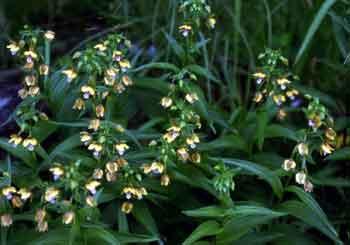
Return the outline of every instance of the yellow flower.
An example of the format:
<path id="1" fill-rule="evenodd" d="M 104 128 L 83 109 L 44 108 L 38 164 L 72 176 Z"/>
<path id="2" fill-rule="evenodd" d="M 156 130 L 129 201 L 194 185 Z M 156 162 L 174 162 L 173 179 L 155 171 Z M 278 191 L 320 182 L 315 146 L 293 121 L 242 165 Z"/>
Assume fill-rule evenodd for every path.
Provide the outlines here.
<path id="1" fill-rule="evenodd" d="M 120 61 L 119 60 L 119 65 L 122 71 L 124 72 L 131 67 L 131 65 L 129 61 L 125 59 Z"/>
<path id="2" fill-rule="evenodd" d="M 10 50 L 11 54 L 12 56 L 13 54 L 13 56 L 17 54 L 17 53 L 20 49 L 20 48 L 16 43 L 12 43 L 6 46 L 6 48 Z"/>
<path id="3" fill-rule="evenodd" d="M 179 157 L 182 161 L 187 161 L 189 158 L 189 154 L 186 148 L 179 148 L 177 151 L 177 153 Z"/>
<path id="4" fill-rule="evenodd" d="M 36 84 L 37 80 L 35 76 L 33 75 L 29 76 L 25 76 L 24 81 L 27 86 L 34 86 Z"/>
<path id="5" fill-rule="evenodd" d="M 44 36 L 48 41 L 52 41 L 55 37 L 55 32 L 49 30 L 45 32 Z"/>
<path id="6" fill-rule="evenodd" d="M 84 132 L 80 132 L 80 138 L 81 142 L 85 145 L 88 145 L 89 143 L 92 139 L 91 135 L 87 132 L 83 131 Z"/>
<path id="7" fill-rule="evenodd" d="M 129 146 L 127 144 L 123 143 L 120 143 L 115 145 L 115 149 L 116 149 L 119 155 L 123 155 L 125 152 L 125 151 L 129 149 Z"/>
<path id="8" fill-rule="evenodd" d="M 28 91 L 25 89 L 23 88 L 18 91 L 18 96 L 22 99 L 26 98 L 28 95 Z"/>
<path id="9" fill-rule="evenodd" d="M 72 108 L 75 110 L 83 110 L 85 108 L 85 104 L 84 100 L 83 100 L 79 98 L 77 99 L 76 99 Z"/>
<path id="10" fill-rule="evenodd" d="M 75 215 L 76 214 L 72 211 L 69 211 L 65 213 L 64 214 L 62 218 L 62 219 L 63 224 L 67 224 L 66 225 L 70 224 L 74 221 Z"/>
<path id="11" fill-rule="evenodd" d="M 308 125 L 314 128 L 319 128 L 322 124 L 321 118 L 318 116 L 314 115 L 310 117 L 308 123 Z"/>
<path id="12" fill-rule="evenodd" d="M 296 167 L 296 162 L 292 159 L 287 159 L 283 162 L 282 167 L 285 171 L 289 171 L 295 169 Z"/>
<path id="13" fill-rule="evenodd" d="M 198 98 L 197 94 L 193 93 L 189 94 L 186 94 L 185 99 L 191 104 L 192 104 L 198 100 Z"/>
<path id="14" fill-rule="evenodd" d="M 103 149 L 102 145 L 95 143 L 93 143 L 88 146 L 88 150 L 93 151 L 93 155 L 96 157 L 99 157 L 101 152 Z"/>
<path id="15" fill-rule="evenodd" d="M 40 90 L 41 89 L 37 86 L 33 87 L 30 87 L 28 91 L 28 94 L 33 97 L 39 94 Z"/>
<path id="16" fill-rule="evenodd" d="M 333 130 L 335 129 L 329 128 L 328 127 L 325 133 L 326 138 L 329 140 L 334 141 L 337 135 L 335 131 Z"/>
<path id="17" fill-rule="evenodd" d="M 261 102 L 263 98 L 263 94 L 259 92 L 257 92 L 254 97 L 253 100 L 253 101 L 257 103 Z"/>
<path id="18" fill-rule="evenodd" d="M 100 120 L 98 119 L 92 119 L 89 124 L 88 129 L 94 129 L 92 130 L 97 131 L 99 129 L 100 125 Z"/>
<path id="19" fill-rule="evenodd" d="M 110 77 L 104 77 L 104 81 L 105 85 L 109 86 L 113 86 L 115 84 L 115 80 Z"/>
<path id="20" fill-rule="evenodd" d="M 108 48 L 104 45 L 102 44 L 98 44 L 94 46 L 94 48 L 102 52 L 103 52 Z"/>
<path id="21" fill-rule="evenodd" d="M 96 193 L 96 188 L 100 186 L 102 184 L 99 181 L 93 180 L 89 182 L 85 185 L 85 188 L 93 195 L 97 194 Z"/>
<path id="22" fill-rule="evenodd" d="M 106 167 L 106 170 L 110 173 L 114 173 L 118 171 L 119 167 L 117 162 L 108 162 L 105 167 Z"/>
<path id="23" fill-rule="evenodd" d="M 44 198 L 46 202 L 53 203 L 55 203 L 57 199 L 59 194 L 59 190 L 53 187 L 49 187 L 45 192 Z"/>
<path id="24" fill-rule="evenodd" d="M 106 76 L 113 79 L 114 80 L 117 76 L 118 72 L 119 74 L 119 69 L 114 67 L 112 67 L 106 70 Z"/>
<path id="25" fill-rule="evenodd" d="M 132 79 L 128 76 L 127 75 L 123 75 L 122 77 L 122 81 L 125 86 L 131 86 L 133 83 Z"/>
<path id="26" fill-rule="evenodd" d="M 279 86 L 280 84 L 280 88 L 283 90 L 284 90 L 288 87 L 286 86 L 292 82 L 285 78 L 279 78 L 281 79 L 277 79 L 276 81 Z"/>
<path id="27" fill-rule="evenodd" d="M 167 131 L 169 132 L 163 135 L 163 139 L 167 140 L 165 141 L 169 143 L 170 143 L 174 141 L 180 134 L 181 128 L 176 126 L 173 126 L 167 129 Z"/>
<path id="28" fill-rule="evenodd" d="M 146 164 L 142 166 L 143 172 L 146 174 L 152 173 L 155 174 L 162 174 L 164 170 L 164 165 L 162 163 L 158 162 L 153 162 L 150 164 Z"/>
<path id="29" fill-rule="evenodd" d="M 214 29 L 216 25 L 216 19 L 214 17 L 210 17 L 209 19 L 208 17 L 207 24 L 209 27 L 209 28 Z"/>
<path id="30" fill-rule="evenodd" d="M 256 82 L 258 85 L 262 83 L 266 77 L 266 74 L 265 74 L 261 72 L 256 72 L 258 73 L 253 74 L 253 77 L 257 79 Z"/>
<path id="31" fill-rule="evenodd" d="M 93 176 L 93 178 L 99 180 L 103 178 L 103 173 L 104 173 L 102 169 L 98 168 L 96 169 L 94 169 Z"/>
<path id="32" fill-rule="evenodd" d="M 48 222 L 46 221 L 42 221 L 44 222 L 38 222 L 37 226 L 37 230 L 40 232 L 44 232 L 48 231 Z"/>
<path id="33" fill-rule="evenodd" d="M 98 117 L 103 118 L 104 116 L 105 110 L 104 106 L 100 104 L 101 105 L 97 105 L 95 109 L 96 115 Z"/>
<path id="34" fill-rule="evenodd" d="M 120 158 L 116 160 L 116 164 L 117 163 L 119 168 L 121 168 L 129 164 L 128 163 L 124 158 Z"/>
<path id="35" fill-rule="evenodd" d="M 36 218 L 34 218 L 36 222 L 41 223 L 43 223 L 46 217 L 47 213 L 45 209 L 38 209 L 36 212 L 35 217 Z"/>
<path id="36" fill-rule="evenodd" d="M 191 34 L 192 30 L 192 27 L 189 25 L 180 25 L 182 26 L 178 26 L 180 27 L 178 28 L 181 35 L 185 37 L 186 37 L 190 36 L 188 35 Z"/>
<path id="37" fill-rule="evenodd" d="M 165 108 L 169 108 L 172 104 L 173 102 L 171 98 L 169 97 L 163 97 L 161 100 L 161 105 Z"/>
<path id="38" fill-rule="evenodd" d="M 19 208 L 23 206 L 23 203 L 19 196 L 14 196 L 11 200 L 12 206 L 15 208 Z"/>
<path id="39" fill-rule="evenodd" d="M 71 69 L 69 69 L 67 70 L 62 71 L 62 72 L 65 76 L 66 74 L 67 82 L 70 82 L 77 77 L 77 73 L 73 70 Z"/>
<path id="40" fill-rule="evenodd" d="M 166 174 L 164 175 L 162 175 L 161 178 L 161 186 L 168 186 L 170 183 L 170 177 Z"/>
<path id="41" fill-rule="evenodd" d="M 1 226 L 4 227 L 8 227 L 12 225 L 13 224 L 13 220 L 11 215 L 9 214 L 2 214 L 0 220 L 1 218 Z"/>
<path id="42" fill-rule="evenodd" d="M 126 199 L 136 198 L 140 200 L 141 199 L 146 195 L 148 194 L 146 189 L 143 187 L 139 188 L 129 187 L 125 187 L 124 189 L 123 187 L 122 193 L 125 195 Z"/>
<path id="43" fill-rule="evenodd" d="M 197 144 L 200 142 L 199 138 L 196 134 L 193 134 L 193 135 L 189 137 L 186 139 L 186 143 L 192 148 L 195 148 L 196 147 L 196 143 Z"/>
<path id="44" fill-rule="evenodd" d="M 307 177 L 305 173 L 305 172 L 302 171 L 297 173 L 296 172 L 295 179 L 298 184 L 304 184 L 306 180 L 306 176 Z"/>
<path id="45" fill-rule="evenodd" d="M 29 199 L 32 195 L 32 193 L 28 190 L 25 188 L 21 188 L 18 192 L 19 196 L 20 194 L 21 199 L 25 201 Z"/>
<path id="46" fill-rule="evenodd" d="M 38 56 L 34 51 L 30 50 L 24 52 L 24 56 L 28 57 L 27 58 L 27 62 L 29 63 L 32 63 L 32 60 L 30 59 L 37 59 L 38 57 Z"/>
<path id="47" fill-rule="evenodd" d="M 326 155 L 331 154 L 334 150 L 334 149 L 331 145 L 327 143 L 323 143 L 321 146 L 321 147 L 320 151 L 322 155 Z"/>
<path id="48" fill-rule="evenodd" d="M 8 200 L 12 199 L 14 193 L 15 195 L 16 191 L 16 188 L 11 186 L 7 186 L 9 187 L 5 187 L 2 189 L 2 193 Z"/>
<path id="49" fill-rule="evenodd" d="M 64 169 L 63 171 L 62 167 L 56 166 L 58 167 L 53 167 L 48 170 L 53 174 L 53 176 L 54 180 L 58 180 L 64 173 Z"/>
<path id="50" fill-rule="evenodd" d="M 108 172 L 106 172 L 106 179 L 108 182 L 112 182 L 116 181 L 117 176 L 116 173 Z"/>
<path id="51" fill-rule="evenodd" d="M 277 113 L 277 118 L 280 120 L 284 120 L 286 118 L 287 114 L 288 113 L 284 110 L 282 109 L 279 109 Z"/>
<path id="52" fill-rule="evenodd" d="M 293 100 L 294 99 L 296 98 L 294 97 L 300 93 L 296 90 L 294 89 L 292 90 L 290 90 L 286 92 L 287 97 Z"/>
<path id="53" fill-rule="evenodd" d="M 115 84 L 113 87 L 113 90 L 118 93 L 120 94 L 124 92 L 125 90 L 125 86 L 121 83 L 117 83 L 119 84 Z"/>
<path id="54" fill-rule="evenodd" d="M 281 95 L 274 95 L 273 97 L 273 101 L 278 105 L 280 105 L 286 101 L 286 97 L 285 96 L 280 94 Z"/>
<path id="55" fill-rule="evenodd" d="M 122 212 L 127 213 L 125 214 L 129 214 L 132 210 L 133 208 L 133 204 L 129 202 L 123 202 L 123 203 L 121 207 Z"/>
<path id="56" fill-rule="evenodd" d="M 23 140 L 22 137 L 16 134 L 12 134 L 11 133 L 10 138 L 8 142 L 11 144 L 16 147 L 17 145 L 21 144 L 22 140 Z"/>
<path id="57" fill-rule="evenodd" d="M 266 78 L 266 74 L 259 72 L 255 73 L 252 75 L 256 78 L 266 79 L 264 78 Z"/>
<path id="58" fill-rule="evenodd" d="M 123 55 L 121 51 L 117 50 L 113 52 L 113 59 L 118 62 L 121 61 Z"/>
<path id="59" fill-rule="evenodd" d="M 92 207 L 96 207 L 97 205 L 97 203 L 94 197 L 92 196 L 87 196 L 86 198 L 86 202 L 88 206 Z"/>
<path id="60" fill-rule="evenodd" d="M 148 194 L 146 189 L 144 187 L 140 187 L 142 188 L 135 189 L 135 197 L 139 200 L 141 200 L 143 197 L 144 196 Z"/>
<path id="61" fill-rule="evenodd" d="M 124 189 L 123 187 L 122 193 L 125 195 L 126 199 L 130 199 L 134 196 L 136 195 L 136 189 L 132 187 L 125 187 Z"/>
<path id="62" fill-rule="evenodd" d="M 297 146 L 298 153 L 302 156 L 307 156 L 309 153 L 309 149 L 307 144 L 303 143 L 299 143 Z"/>
<path id="63" fill-rule="evenodd" d="M 81 87 L 81 91 L 83 94 L 83 98 L 85 99 L 89 99 L 91 95 L 92 96 L 95 96 L 95 92 L 94 88 L 93 88 L 90 86 L 85 85 Z"/>
<path id="64" fill-rule="evenodd" d="M 308 180 L 306 180 L 304 184 L 304 188 L 305 192 L 312 192 L 313 191 L 313 187 L 314 187 L 312 183 Z"/>
<path id="65" fill-rule="evenodd" d="M 29 137 L 25 139 L 24 138 L 22 145 L 30 151 L 34 151 L 35 146 L 39 145 L 38 144 L 38 142 L 35 138 Z"/>
<path id="66" fill-rule="evenodd" d="M 117 132 L 121 133 L 125 132 L 125 130 L 122 125 L 118 124 L 118 126 L 117 124 L 115 128 Z"/>
<path id="67" fill-rule="evenodd" d="M 190 160 L 194 163 L 200 163 L 201 161 L 201 155 L 197 152 L 193 153 L 190 155 Z"/>
<path id="68" fill-rule="evenodd" d="M 49 74 L 49 66 L 45 64 L 41 64 L 43 65 L 40 65 L 39 70 L 39 74 L 41 75 L 45 75 L 45 76 Z"/>

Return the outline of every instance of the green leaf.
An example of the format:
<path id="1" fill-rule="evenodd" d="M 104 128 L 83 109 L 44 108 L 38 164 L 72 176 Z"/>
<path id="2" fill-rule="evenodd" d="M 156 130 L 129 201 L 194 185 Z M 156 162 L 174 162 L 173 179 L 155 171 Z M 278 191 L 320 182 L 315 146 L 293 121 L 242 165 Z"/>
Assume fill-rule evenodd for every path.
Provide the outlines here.
<path id="1" fill-rule="evenodd" d="M 220 218 L 224 217 L 228 215 L 228 209 L 223 207 L 217 206 L 210 206 L 206 207 L 203 207 L 198 209 L 192 210 L 187 210 L 182 212 L 188 216 L 192 217 L 209 218 Z"/>
<path id="2" fill-rule="evenodd" d="M 80 140 L 80 134 L 78 133 L 67 138 L 61 143 L 54 148 L 50 153 L 49 156 L 49 160 L 53 160 L 53 158 L 61 153 L 63 153 L 76 147 L 81 145 L 82 144 Z"/>
<path id="3" fill-rule="evenodd" d="M 266 110 L 262 110 L 257 112 L 257 129 L 256 133 L 257 139 L 258 148 L 261 150 L 262 150 L 264 142 L 265 136 L 265 131 L 268 124 L 269 120 L 268 112 Z"/>
<path id="4" fill-rule="evenodd" d="M 218 222 L 214 221 L 206 221 L 198 226 L 183 243 L 183 245 L 188 245 L 192 244 L 197 241 L 204 237 L 212 236 L 215 235 L 219 234 L 222 230 L 222 228 Z"/>
<path id="5" fill-rule="evenodd" d="M 4 138 L 0 138 L 0 148 L 1 148 L 8 152 L 12 155 L 20 159 L 28 165 L 28 166 L 33 167 L 35 166 L 35 160 L 33 156 L 30 151 L 26 150 L 22 145 L 19 145 L 15 147 L 8 143 L 8 139 Z"/>
<path id="6" fill-rule="evenodd" d="M 265 130 L 265 138 L 286 138 L 294 141 L 298 141 L 299 140 L 297 134 L 293 130 L 283 126 L 277 124 L 273 124 L 268 126 L 267 127 Z"/>
<path id="7" fill-rule="evenodd" d="M 327 236 L 328 237 L 339 244 L 341 244 L 341 242 L 338 237 L 336 233 L 334 233 L 334 230 L 329 228 L 329 224 L 328 224 L 324 222 L 324 217 L 320 214 L 316 208 L 315 208 L 310 204 L 306 205 L 305 202 L 302 202 L 294 200 L 290 200 L 283 203 L 277 207 L 277 210 L 287 213 L 303 221 L 307 224 L 317 229 Z"/>
<path id="8" fill-rule="evenodd" d="M 339 149 L 337 150 L 327 157 L 326 156 L 326 160 L 331 160 L 335 161 L 342 160 L 350 160 L 350 147 L 345 147 L 341 149 Z"/>
<path id="9" fill-rule="evenodd" d="M 218 158 L 209 158 L 215 161 L 221 161 L 228 165 L 239 167 L 260 177 L 266 181 L 270 184 L 275 194 L 280 198 L 282 197 L 283 189 L 282 183 L 281 182 L 278 176 L 277 176 L 270 170 L 266 168 L 255 163 L 243 160 L 236 159 Z"/>
<path id="10" fill-rule="evenodd" d="M 144 89 L 148 89 L 156 91 L 162 95 L 166 95 L 168 93 L 169 89 L 169 84 L 163 80 L 161 79 L 159 79 L 144 77 L 142 78 L 135 78 L 134 80 L 136 89 L 137 88 Z"/>
<path id="11" fill-rule="evenodd" d="M 332 225 L 329 221 L 326 215 L 313 197 L 308 193 L 307 193 L 302 189 L 296 186 L 290 186 L 286 188 L 286 191 L 291 192 L 297 195 L 300 200 L 309 208 L 311 209 L 313 213 L 319 217 L 320 221 L 327 229 L 330 235 L 331 233 L 333 238 L 338 236 L 336 231 Z"/>
<path id="12" fill-rule="evenodd" d="M 25 239 L 26 242 L 30 241 L 30 242 L 26 244 L 31 245 L 63 245 L 68 243 L 68 238 L 67 234 L 69 234 L 69 231 L 66 229 L 58 229 L 56 230 L 52 230 L 47 233 L 42 234 L 39 238 L 33 240 Z"/>
<path id="13" fill-rule="evenodd" d="M 320 25 L 327 14 L 329 10 L 336 2 L 336 0 L 325 0 L 322 5 L 318 12 L 309 28 L 300 48 L 297 54 L 295 61 L 295 63 L 298 63 L 300 59 L 309 45 L 313 38 Z"/>
<path id="14" fill-rule="evenodd" d="M 87 229 L 84 233 L 86 240 L 88 240 L 90 244 L 92 241 L 97 242 L 94 244 L 98 244 L 99 241 L 100 245 L 102 241 L 105 242 L 101 244 L 111 245 L 117 245 L 121 244 L 121 243 L 112 232 L 96 225 L 91 228 Z"/>
<path id="15" fill-rule="evenodd" d="M 156 225 L 156 223 L 151 213 L 150 212 L 148 207 L 145 202 L 136 202 L 134 205 L 134 207 L 132 213 L 136 220 L 142 224 L 143 224 L 146 229 L 153 235 L 159 237 L 159 234 L 158 229 Z"/>
<path id="16" fill-rule="evenodd" d="M 154 63 L 149 63 L 138 67 L 133 70 L 135 72 L 137 72 L 148 69 L 154 69 L 169 70 L 175 73 L 179 72 L 181 70 L 178 67 L 173 64 L 164 62 L 152 62 Z"/>
<path id="17" fill-rule="evenodd" d="M 219 80 L 215 78 L 211 72 L 206 69 L 205 68 L 195 64 L 194 64 L 184 67 L 189 71 L 195 73 L 197 75 L 202 76 L 206 78 L 215 82 L 219 83 Z"/>
<path id="18" fill-rule="evenodd" d="M 148 244 L 152 242 L 159 241 L 159 238 L 154 236 L 139 234 L 130 233 L 124 232 L 119 232 L 114 234 L 121 243 L 122 244 L 126 244 L 133 243 L 131 244 L 140 243 L 146 243 Z"/>
<path id="19" fill-rule="evenodd" d="M 243 151 L 247 152 L 248 145 L 247 144 L 243 138 L 237 135 L 226 135 L 207 143 L 203 143 L 199 145 L 198 149 L 201 151 L 208 151 L 226 149 Z"/>
<path id="20" fill-rule="evenodd" d="M 276 232 L 252 232 L 245 235 L 241 238 L 233 243 L 233 245 L 259 245 L 269 244 L 273 241 L 284 236 L 284 234 Z"/>
<path id="21" fill-rule="evenodd" d="M 282 212 L 278 212 L 271 210 L 267 208 L 256 206 L 235 206 L 232 210 L 231 218 L 224 224 L 223 228 L 223 232 L 218 235 L 217 238 L 218 244 L 229 244 L 233 241 L 237 240 L 247 233 L 252 229 L 258 227 L 256 226 L 262 225 L 268 223 L 272 220 L 280 217 L 286 215 L 286 214 Z"/>

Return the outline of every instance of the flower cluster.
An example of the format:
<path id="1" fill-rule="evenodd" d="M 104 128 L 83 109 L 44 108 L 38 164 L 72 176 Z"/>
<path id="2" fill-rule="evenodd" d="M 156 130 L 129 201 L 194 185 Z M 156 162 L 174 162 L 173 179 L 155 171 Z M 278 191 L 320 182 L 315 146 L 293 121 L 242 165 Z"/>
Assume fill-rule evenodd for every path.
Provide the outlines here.
<path id="1" fill-rule="evenodd" d="M 333 119 L 329 114 L 325 106 L 320 103 L 319 99 L 308 94 L 303 94 L 293 87 L 291 80 L 297 80 L 297 77 L 290 73 L 287 68 L 288 64 L 288 60 L 281 55 L 279 51 L 269 50 L 258 57 L 263 60 L 263 65 L 261 69 L 253 75 L 257 85 L 257 91 L 254 97 L 254 102 L 259 103 L 265 102 L 267 104 L 271 102 L 279 108 L 277 115 L 279 119 L 284 119 L 287 115 L 282 106 L 292 106 L 298 97 L 299 100 L 308 100 L 307 106 L 301 108 L 305 115 L 308 122 L 308 127 L 302 130 L 300 140 L 293 150 L 292 156 L 283 162 L 282 167 L 285 171 L 295 171 L 295 181 L 299 184 L 303 185 L 305 190 L 309 192 L 313 190 L 313 185 L 308 177 L 307 163 L 312 161 L 311 155 L 313 149 L 319 149 L 320 154 L 324 156 L 332 153 L 336 144 L 336 133 L 333 128 Z"/>
<path id="2" fill-rule="evenodd" d="M 296 145 L 291 158 L 285 160 L 282 166 L 285 171 L 290 171 L 298 169 L 296 161 L 302 163 L 295 175 L 295 182 L 304 186 L 305 191 L 311 192 L 313 189 L 313 185 L 308 177 L 307 162 L 311 162 L 312 160 L 311 156 L 312 152 L 310 148 L 319 150 L 320 155 L 325 156 L 332 153 L 336 145 L 336 140 L 337 134 L 333 128 L 333 119 L 329 114 L 325 106 L 320 103 L 318 98 L 313 97 L 309 95 L 305 95 L 305 98 L 309 100 L 308 106 L 306 108 L 302 108 L 308 121 L 309 128 L 302 131 L 302 135 L 303 140 Z"/>
<path id="3" fill-rule="evenodd" d="M 104 118 L 105 114 L 105 103 L 108 98 L 116 94 L 120 94 L 125 91 L 126 87 L 130 86 L 133 82 L 130 76 L 131 63 L 127 58 L 127 53 L 131 46 L 131 42 L 123 36 L 118 34 L 110 34 L 105 39 L 91 47 L 86 48 L 84 51 L 79 51 L 74 53 L 72 66 L 68 69 L 62 71 L 66 78 L 67 82 L 71 83 L 79 78 L 86 77 L 86 82 L 79 84 L 80 90 L 80 97 L 76 99 L 72 109 L 82 111 L 86 110 L 90 111 L 94 111 L 96 118 Z"/>
<path id="4" fill-rule="evenodd" d="M 196 130 L 201 128 L 200 116 L 194 111 L 193 106 L 199 99 L 197 94 L 191 86 L 191 82 L 197 80 L 195 75 L 185 70 L 183 70 L 171 78 L 170 91 L 168 95 L 162 98 L 160 102 L 161 106 L 168 111 L 169 119 L 167 128 L 161 138 L 157 141 L 151 141 L 150 146 L 155 148 L 157 152 L 160 152 L 158 159 L 154 162 L 143 166 L 143 172 L 146 174 L 151 174 L 156 176 L 160 176 L 161 185 L 166 186 L 171 182 L 168 173 L 171 168 L 176 168 L 176 164 L 180 164 L 190 162 L 197 164 L 201 162 L 201 158 L 200 154 L 197 150 L 197 146 L 200 142 L 199 136 L 196 134 Z"/>
<path id="5" fill-rule="evenodd" d="M 257 87 L 257 91 L 255 95 L 253 100 L 257 103 L 261 103 L 266 100 L 272 100 L 277 106 L 281 106 L 289 101 L 292 102 L 296 99 L 300 92 L 292 86 L 292 81 L 298 78 L 289 73 L 288 68 L 288 60 L 281 55 L 279 51 L 269 50 L 262 54 L 259 57 L 263 64 L 259 71 L 253 74 Z"/>
<path id="6" fill-rule="evenodd" d="M 91 152 L 95 162 L 94 166 L 82 164 L 81 160 L 74 161 L 64 158 L 56 158 L 50 160 L 49 168 L 40 170 L 51 176 L 49 180 L 39 178 L 37 185 L 30 189 L 25 187 L 7 186 L 1 190 L 3 198 L 8 204 L 6 210 L 13 210 L 2 214 L 1 219 L 2 226 L 10 226 L 13 222 L 11 213 L 19 209 L 35 198 L 39 202 L 35 217 L 38 231 L 43 232 L 48 230 L 51 212 L 62 214 L 62 223 L 67 224 L 74 223 L 77 209 L 86 207 L 95 208 L 98 204 L 98 198 L 105 184 L 114 182 L 120 178 L 122 185 L 126 187 L 120 192 L 120 196 L 128 200 L 121 207 L 123 212 L 128 213 L 132 210 L 131 198 L 139 200 L 148 194 L 146 189 L 140 185 L 142 169 L 132 168 L 124 157 L 129 147 L 126 141 L 125 130 L 122 126 L 106 119 L 107 101 L 124 92 L 126 88 L 133 84 L 130 73 L 131 64 L 127 57 L 127 52 L 131 45 L 129 40 L 118 34 L 112 34 L 93 46 L 77 52 L 73 56 L 70 68 L 62 71 L 65 81 L 79 87 L 79 97 L 74 101 L 73 109 L 80 111 L 79 117 L 84 116 L 89 122 L 86 129 L 80 132 L 80 139 L 85 150 Z M 24 100 L 16 113 L 16 120 L 21 130 L 18 134 L 10 135 L 9 143 L 15 147 L 21 144 L 27 151 L 34 151 L 39 142 L 32 134 L 32 130 L 39 120 L 48 120 L 47 116 L 36 108 L 40 100 L 40 91 L 45 87 L 47 79 L 49 58 L 46 51 L 42 53 L 54 38 L 54 33 L 50 31 L 45 32 L 26 29 L 22 34 L 21 41 L 11 43 L 8 47 L 12 54 L 25 59 L 25 72 L 24 87 L 19 93 Z M 24 133 L 28 137 L 22 137 Z"/>
<path id="7" fill-rule="evenodd" d="M 187 37 L 192 34 L 194 28 L 199 28 L 203 22 L 203 19 L 209 29 L 214 29 L 216 25 L 216 20 L 212 12 L 211 8 L 208 4 L 206 0 L 184 0 L 180 6 L 180 13 L 183 13 L 183 15 L 185 22 L 179 27 L 179 31 L 182 36 Z"/>
<path id="8" fill-rule="evenodd" d="M 19 106 L 18 110 L 16 111 L 15 120 L 20 129 L 19 133 L 10 135 L 9 143 L 16 147 L 21 144 L 25 148 L 30 151 L 34 151 L 39 142 L 33 135 L 33 129 L 40 120 L 48 120 L 47 115 L 39 110 L 38 107 L 40 100 L 41 87 L 44 87 L 49 74 L 50 44 L 55 36 L 55 32 L 49 31 L 33 30 L 26 26 L 20 33 L 20 41 L 11 41 L 7 47 L 13 56 L 17 58 L 21 64 L 24 75 L 21 89 L 18 92 L 19 97 L 24 100 Z M 45 43 L 45 49 L 40 44 Z"/>

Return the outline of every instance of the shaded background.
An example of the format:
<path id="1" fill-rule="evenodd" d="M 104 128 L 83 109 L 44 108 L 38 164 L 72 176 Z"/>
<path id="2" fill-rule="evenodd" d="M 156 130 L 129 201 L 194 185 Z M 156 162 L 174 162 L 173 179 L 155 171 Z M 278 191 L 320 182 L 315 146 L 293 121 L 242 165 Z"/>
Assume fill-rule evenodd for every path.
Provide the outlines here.
<path id="1" fill-rule="evenodd" d="M 0 124 L 4 122 L 17 103 L 16 91 L 19 87 L 20 75 L 6 49 L 6 44 L 25 24 L 55 30 L 57 39 L 54 45 L 54 57 L 62 57 L 87 40 L 113 27 L 121 28 L 134 43 L 133 53 L 146 61 L 166 59 L 165 51 L 168 47 L 164 33 L 171 33 L 175 7 L 179 1 L 173 0 L 55 0 L 1 0 L 0 5 Z M 233 100 L 241 100 L 247 76 L 256 66 L 256 57 L 267 47 L 278 49 L 294 63 L 297 53 L 305 39 L 306 34 L 320 9 L 323 0 L 216 0 L 211 3 L 218 19 L 217 30 L 211 41 L 210 48 L 211 58 L 210 67 L 220 79 L 227 83 L 233 82 L 237 88 L 232 95 Z M 329 104 L 334 116 L 343 122 L 342 129 L 348 134 L 349 122 L 344 119 L 350 116 L 350 69 L 349 65 L 350 43 L 350 1 L 338 0 L 324 18 L 299 62 L 293 66 L 293 70 L 300 76 L 301 83 L 319 90 L 329 96 Z M 348 190 L 337 186 L 317 190 L 321 205 L 337 224 L 345 224 L 340 234 L 345 238 L 349 225 L 349 210 L 350 202 L 347 197 Z M 341 171 L 343 176 L 349 176 L 349 163 L 345 162 Z M 10 125 L 0 129 L 0 134 L 9 129 Z"/>

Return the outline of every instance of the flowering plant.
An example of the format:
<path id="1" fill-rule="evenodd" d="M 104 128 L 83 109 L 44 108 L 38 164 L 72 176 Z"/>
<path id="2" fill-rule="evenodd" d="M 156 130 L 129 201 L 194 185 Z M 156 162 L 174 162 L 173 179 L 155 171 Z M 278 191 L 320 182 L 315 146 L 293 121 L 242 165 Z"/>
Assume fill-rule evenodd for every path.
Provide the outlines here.
<path id="1" fill-rule="evenodd" d="M 52 63 L 51 48 L 55 40 L 55 32 L 25 27 L 18 40 L 11 41 L 7 47 L 18 62 L 23 72 L 23 82 L 18 94 L 22 100 L 11 117 L 18 130 L 0 140 L 0 147 L 6 152 L 1 169 L 0 219 L 2 228 L 1 239 L 4 244 L 120 244 L 128 243 L 211 244 L 255 243 L 257 236 L 261 241 L 282 244 L 285 239 L 292 242 L 317 242 L 325 239 L 341 244 L 336 230 L 312 195 L 313 191 L 322 185 L 322 179 L 313 175 L 313 169 L 324 163 L 339 146 L 335 123 L 330 111 L 318 96 L 303 89 L 299 83 L 299 78 L 290 72 L 289 61 L 278 51 L 268 49 L 257 58 L 262 65 L 248 77 L 256 84 L 251 102 L 236 107 L 221 103 L 231 97 L 215 98 L 216 94 L 226 93 L 226 87 L 208 67 L 208 60 L 205 55 L 207 39 L 216 28 L 216 19 L 208 2 L 204 0 L 185 0 L 178 7 L 181 20 L 173 37 L 168 37 L 173 49 L 171 58 L 139 64 L 137 55 L 132 53 L 133 44 L 125 35 L 114 30 L 89 41 L 56 63 Z M 323 234 L 315 239 L 313 232 Z M 180 234 L 172 234 L 175 227 Z M 232 113 L 225 107 L 234 107 Z"/>

